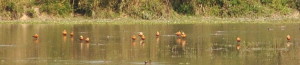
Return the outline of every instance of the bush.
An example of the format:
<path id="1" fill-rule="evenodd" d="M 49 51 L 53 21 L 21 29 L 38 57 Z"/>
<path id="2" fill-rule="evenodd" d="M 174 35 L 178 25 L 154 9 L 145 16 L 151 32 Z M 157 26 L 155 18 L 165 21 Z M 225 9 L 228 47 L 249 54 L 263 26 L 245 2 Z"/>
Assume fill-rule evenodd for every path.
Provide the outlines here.
<path id="1" fill-rule="evenodd" d="M 1 0 L 0 5 L 1 9 L 0 10 L 1 14 L 0 15 L 2 17 L 10 17 L 16 19 L 21 15 L 19 14 L 25 13 L 32 17 L 36 16 L 35 12 L 30 8 L 35 7 L 40 8 L 41 12 L 44 12 L 54 16 L 69 16 L 71 13 L 88 17 L 109 18 L 114 18 L 122 16 L 127 17 L 127 16 L 135 18 L 150 19 L 156 19 L 164 17 L 173 17 L 178 14 L 185 15 L 216 16 L 221 17 L 226 17 L 255 16 L 259 15 L 260 16 L 279 15 L 283 15 L 288 14 L 295 10 L 300 11 L 300 0 L 11 0 L 5 1 L 7 0 Z"/>
<path id="2" fill-rule="evenodd" d="M 188 1 L 190 0 L 183 1 L 179 0 L 176 0 L 172 1 L 172 6 L 174 10 L 175 11 L 180 14 L 182 14 L 193 15 L 194 13 L 193 4 L 192 6 L 191 2 Z"/>
<path id="3" fill-rule="evenodd" d="M 26 11 L 25 14 L 31 18 L 37 17 L 37 16 L 36 12 L 32 9 L 30 9 Z"/>
<path id="4" fill-rule="evenodd" d="M 48 12 L 46 13 L 51 14 L 61 16 L 65 16 L 69 15 L 72 10 L 70 3 L 68 1 L 62 2 L 61 2 L 58 0 L 39 0 L 41 1 L 36 1 L 36 2 L 35 4 L 39 6 L 41 6 L 41 11 L 44 12 Z"/>

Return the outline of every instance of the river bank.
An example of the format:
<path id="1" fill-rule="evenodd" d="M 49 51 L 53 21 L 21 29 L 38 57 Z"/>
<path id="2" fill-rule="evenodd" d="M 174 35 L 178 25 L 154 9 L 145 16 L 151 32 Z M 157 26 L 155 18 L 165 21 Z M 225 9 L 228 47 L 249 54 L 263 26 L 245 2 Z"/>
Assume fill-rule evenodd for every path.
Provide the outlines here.
<path id="1" fill-rule="evenodd" d="M 37 18 L 25 20 L 2 20 L 0 23 L 1 24 L 201 24 L 203 23 L 208 24 L 212 24 L 231 23 L 276 23 L 274 24 L 278 23 L 282 24 L 283 23 L 300 23 L 300 18 L 296 17 L 274 17 L 248 18 L 228 18 L 210 17 L 198 17 L 188 16 L 184 16 L 184 17 L 169 19 L 159 19 L 149 20 L 130 18 L 123 18 L 105 19 L 97 19 L 78 17 L 80 18 L 54 18 L 48 19 L 50 18 L 45 19 L 41 19 Z"/>
<path id="2" fill-rule="evenodd" d="M 173 19 L 184 17 L 207 18 L 266 18 L 274 18 L 293 17 L 291 18 L 299 17 L 300 5 L 300 1 L 296 0 L 256 0 L 252 1 L 230 0 L 208 0 L 210 1 L 202 0 L 134 0 L 130 1 L 120 0 L 10 0 L 6 1 L 2 0 L 4 1 L 0 1 L 0 20 L 20 20 L 39 19 L 43 20 L 44 19 L 58 19 L 71 18 L 94 19 L 112 19 L 127 18 L 147 20 Z"/>

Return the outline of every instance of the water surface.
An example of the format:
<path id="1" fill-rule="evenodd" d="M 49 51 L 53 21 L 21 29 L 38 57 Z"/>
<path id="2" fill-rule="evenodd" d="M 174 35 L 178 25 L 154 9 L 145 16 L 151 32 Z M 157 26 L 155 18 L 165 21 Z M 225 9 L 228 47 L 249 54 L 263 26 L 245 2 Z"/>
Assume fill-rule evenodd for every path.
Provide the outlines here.
<path id="1" fill-rule="evenodd" d="M 299 44 L 300 35 L 299 24 L 240 24 L 237 23 L 233 24 L 174 24 L 138 25 L 133 24 L 123 25 L 97 24 L 58 24 L 60 25 L 52 24 L 0 24 L 0 64 L 3 65 L 143 65 L 145 61 L 151 60 L 151 65 L 295 65 L 300 64 L 300 49 Z M 132 35 L 137 35 L 139 32 L 143 32 L 146 37 L 145 41 L 138 39 L 134 41 L 129 37 Z M 63 36 L 61 32 L 65 29 L 69 32 L 74 31 L 75 35 L 74 37 L 67 36 Z M 181 38 L 174 35 L 178 31 L 183 31 L 187 34 L 187 38 Z M 91 39 L 90 43 L 82 42 L 79 39 L 80 34 Z M 36 32 L 41 37 L 37 40 L 32 37 Z M 291 35 L 292 39 L 288 42 L 286 39 L 286 35 Z M 161 36 L 157 38 L 155 36 L 156 31 L 160 32 Z M 242 40 L 238 44 L 236 41 L 236 37 L 240 37 Z M 235 48 L 237 44 L 241 45 L 240 49 Z"/>

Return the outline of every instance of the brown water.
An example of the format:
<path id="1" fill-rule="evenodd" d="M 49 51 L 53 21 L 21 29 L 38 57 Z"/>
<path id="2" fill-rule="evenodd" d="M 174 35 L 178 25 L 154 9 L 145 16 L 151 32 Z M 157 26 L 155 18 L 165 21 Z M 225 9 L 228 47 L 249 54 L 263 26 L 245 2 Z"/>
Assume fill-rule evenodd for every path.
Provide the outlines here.
<path id="1" fill-rule="evenodd" d="M 163 25 L 118 25 L 96 24 L 86 24 L 64 25 L 42 24 L 37 24 L 33 25 L 29 24 L 2 24 L 0 27 L 0 65 L 143 65 L 145 61 L 151 60 L 151 65 L 295 65 L 300 64 L 300 49 L 299 45 L 300 39 L 300 24 L 201 24 Z M 137 36 L 138 32 L 143 32 L 147 39 L 143 41 L 139 39 L 132 41 L 130 36 L 136 34 Z M 61 34 L 64 29 L 75 32 L 75 37 L 67 36 L 65 37 Z M 174 33 L 178 31 L 183 31 L 187 34 L 187 38 L 178 38 Z M 90 43 L 81 42 L 79 39 L 79 34 L 90 38 Z M 236 41 L 236 37 L 240 37 L 242 39 L 240 43 L 241 47 L 240 49 L 235 48 L 238 43 Z M 41 37 L 37 41 L 31 37 L 36 33 Z M 291 35 L 292 39 L 289 43 L 286 39 L 287 34 Z M 156 31 L 160 31 L 161 35 L 158 39 L 155 36 Z"/>

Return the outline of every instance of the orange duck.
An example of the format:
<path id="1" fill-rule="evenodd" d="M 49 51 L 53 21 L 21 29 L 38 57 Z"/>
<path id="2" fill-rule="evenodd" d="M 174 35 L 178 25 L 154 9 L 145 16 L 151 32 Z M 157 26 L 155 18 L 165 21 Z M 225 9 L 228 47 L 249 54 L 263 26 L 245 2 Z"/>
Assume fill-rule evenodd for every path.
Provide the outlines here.
<path id="1" fill-rule="evenodd" d="M 37 34 L 36 34 L 31 37 L 37 38 L 40 36 Z"/>
<path id="2" fill-rule="evenodd" d="M 237 42 L 240 42 L 241 40 L 238 36 L 236 39 Z"/>
<path id="3" fill-rule="evenodd" d="M 160 34 L 157 30 L 156 35 L 157 37 L 161 35 Z"/>
<path id="4" fill-rule="evenodd" d="M 142 40 L 145 40 L 146 38 L 143 34 L 141 37 Z"/>
<path id="5" fill-rule="evenodd" d="M 72 31 L 70 34 L 71 38 L 72 37 L 74 36 L 74 32 Z"/>
<path id="6" fill-rule="evenodd" d="M 85 39 L 86 43 L 89 43 L 90 41 L 90 39 L 88 37 Z"/>
<path id="7" fill-rule="evenodd" d="M 287 40 L 290 41 L 291 39 L 290 35 L 287 35 Z"/>
<path id="8" fill-rule="evenodd" d="M 181 36 L 182 38 L 186 38 L 186 34 L 183 32 L 182 31 Z"/>
<path id="9" fill-rule="evenodd" d="M 181 32 L 179 31 L 175 33 L 178 37 L 179 36 L 181 35 Z"/>
<path id="10" fill-rule="evenodd" d="M 82 40 L 84 40 L 83 36 L 81 35 L 79 39 Z"/>
<path id="11" fill-rule="evenodd" d="M 134 35 L 132 35 L 131 38 L 132 40 L 136 40 L 136 36 Z"/>
<path id="12" fill-rule="evenodd" d="M 67 35 L 67 31 L 65 30 L 61 33 L 65 36 Z"/>
<path id="13" fill-rule="evenodd" d="M 138 36 L 142 37 L 143 36 L 143 32 L 139 32 Z"/>

